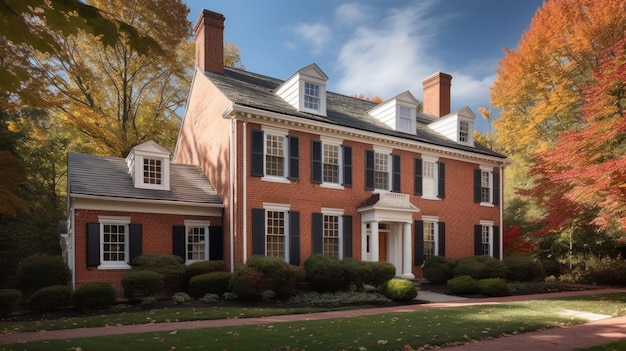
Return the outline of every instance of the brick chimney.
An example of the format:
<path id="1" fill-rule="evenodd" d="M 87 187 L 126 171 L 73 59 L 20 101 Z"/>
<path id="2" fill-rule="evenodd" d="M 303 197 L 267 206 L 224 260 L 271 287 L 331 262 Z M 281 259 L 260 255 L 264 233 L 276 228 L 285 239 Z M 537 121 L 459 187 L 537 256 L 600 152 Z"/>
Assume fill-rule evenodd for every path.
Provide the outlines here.
<path id="1" fill-rule="evenodd" d="M 451 111 L 451 84 L 452 76 L 448 74 L 440 72 L 434 74 L 423 80 L 423 112 L 429 114 L 441 117 L 450 113 Z"/>
<path id="2" fill-rule="evenodd" d="M 203 10 L 194 27 L 195 35 L 196 65 L 203 71 L 210 71 L 220 73 L 224 73 L 224 62 L 223 58 L 224 52 L 224 45 L 223 36 L 225 17 L 221 14 L 206 10 Z"/>

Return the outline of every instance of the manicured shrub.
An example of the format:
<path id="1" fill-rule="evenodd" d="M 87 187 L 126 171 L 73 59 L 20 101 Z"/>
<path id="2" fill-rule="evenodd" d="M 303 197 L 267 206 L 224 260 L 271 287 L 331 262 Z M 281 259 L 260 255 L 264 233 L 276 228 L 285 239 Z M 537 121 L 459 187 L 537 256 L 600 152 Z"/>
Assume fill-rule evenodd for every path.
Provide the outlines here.
<path id="1" fill-rule="evenodd" d="M 281 258 L 276 257 L 252 256 L 247 260 L 246 264 L 238 266 L 229 282 L 229 290 L 242 299 L 248 299 L 257 300 L 261 299 L 261 293 L 266 290 L 273 290 L 279 296 L 291 294 L 294 290 L 295 284 L 302 279 L 302 273 L 300 269 L 287 263 Z"/>
<path id="2" fill-rule="evenodd" d="M 194 262 L 188 265 L 185 270 L 185 276 L 189 279 L 192 277 L 203 274 L 215 272 L 220 271 L 226 271 L 225 263 L 222 259 L 218 261 L 200 261 Z"/>
<path id="3" fill-rule="evenodd" d="M 0 315 L 6 315 L 12 312 L 18 308 L 21 302 L 23 297 L 22 292 L 16 289 L 0 289 Z"/>
<path id="4" fill-rule="evenodd" d="M 449 259 L 442 256 L 433 256 L 425 261 L 423 267 L 423 275 L 425 279 L 434 284 L 441 284 L 446 283 L 450 279 L 454 278 L 453 270 L 456 264 L 456 260 Z"/>
<path id="5" fill-rule="evenodd" d="M 182 304 L 188 301 L 192 300 L 192 297 L 188 294 L 185 292 L 177 292 L 172 296 L 172 300 L 173 300 L 175 304 Z"/>
<path id="6" fill-rule="evenodd" d="M 354 284 L 357 291 L 362 291 L 364 286 L 369 278 L 368 267 L 367 262 L 359 260 L 352 258 L 344 258 L 341 262 L 344 272 L 347 284 Z"/>
<path id="7" fill-rule="evenodd" d="M 396 301 L 409 301 L 415 298 L 418 294 L 416 289 L 414 285 L 411 281 L 404 279 L 393 278 L 382 284 L 381 289 L 382 293 L 389 298 Z"/>
<path id="8" fill-rule="evenodd" d="M 19 263 L 16 274 L 18 285 L 20 290 L 27 295 L 35 291 L 48 286 L 59 285 L 67 285 L 71 280 L 71 271 L 61 256 L 56 256 L 40 254 L 36 254 L 28 257 Z"/>
<path id="9" fill-rule="evenodd" d="M 525 282 L 542 281 L 545 277 L 545 273 L 543 267 L 530 256 L 509 256 L 504 258 L 503 262 L 509 269 L 507 279 L 512 281 Z"/>
<path id="10" fill-rule="evenodd" d="M 494 278 L 490 278 L 484 279 L 478 281 L 477 285 L 480 293 L 487 296 L 493 297 L 510 295 L 510 291 L 506 282 L 504 279 Z"/>
<path id="11" fill-rule="evenodd" d="M 453 270 L 453 273 L 456 277 L 464 275 L 468 275 L 475 279 L 496 278 L 506 278 L 508 274 L 508 267 L 498 260 L 489 256 L 471 256 L 458 259 L 456 266 Z"/>
<path id="12" fill-rule="evenodd" d="M 583 280 L 594 284 L 601 285 L 626 286 L 626 261 L 622 257 L 614 258 L 609 257 L 599 258 L 594 257 L 589 259 L 585 263 L 585 270 L 582 272 Z"/>
<path id="13" fill-rule="evenodd" d="M 93 282 L 82 285 L 75 290 L 72 296 L 72 303 L 75 308 L 82 311 L 95 310 L 107 308 L 115 302 L 116 296 L 115 288 L 111 284 L 103 282 Z"/>
<path id="14" fill-rule="evenodd" d="M 194 276 L 190 279 L 189 286 L 189 292 L 192 297 L 196 298 L 200 298 L 209 293 L 214 294 L 221 295 L 227 291 L 228 291 L 230 279 L 231 279 L 232 273 L 223 271 L 218 271 Z"/>
<path id="15" fill-rule="evenodd" d="M 369 275 L 366 280 L 366 283 L 370 284 L 376 287 L 380 286 L 387 281 L 395 277 L 396 273 L 396 269 L 394 265 L 388 262 L 367 262 L 366 264 Z"/>
<path id="16" fill-rule="evenodd" d="M 448 280 L 447 284 L 453 294 L 458 295 L 470 295 L 475 294 L 479 292 L 477 281 L 468 275 L 464 275 Z"/>
<path id="17" fill-rule="evenodd" d="M 185 286 L 184 284 L 185 280 L 186 267 L 182 258 L 176 255 L 154 254 L 145 254 L 135 258 L 132 263 L 134 270 L 145 270 L 159 273 L 163 278 L 164 290 L 169 293 L 172 293 L 184 290 Z"/>
<path id="18" fill-rule="evenodd" d="M 72 291 L 67 285 L 53 285 L 38 290 L 31 295 L 29 304 L 33 311 L 40 313 L 45 313 L 61 309 L 71 305 L 72 299 Z"/>
<path id="19" fill-rule="evenodd" d="M 335 292 L 345 289 L 347 284 L 345 269 L 338 259 L 325 255 L 317 254 L 309 257 L 304 263 L 304 267 L 306 280 L 311 286 L 315 290 L 319 292 Z"/>
<path id="20" fill-rule="evenodd" d="M 163 290 L 163 278 L 161 274 L 147 270 L 133 270 L 124 274 L 122 278 L 122 284 L 124 292 L 124 296 L 130 300 L 137 300 L 146 297 L 152 297 Z"/>

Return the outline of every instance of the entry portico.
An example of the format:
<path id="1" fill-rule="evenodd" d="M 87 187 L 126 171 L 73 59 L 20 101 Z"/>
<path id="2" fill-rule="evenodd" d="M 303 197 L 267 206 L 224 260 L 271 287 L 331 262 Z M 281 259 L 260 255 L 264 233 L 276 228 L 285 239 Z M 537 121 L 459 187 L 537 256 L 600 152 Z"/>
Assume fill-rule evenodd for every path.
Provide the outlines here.
<path id="1" fill-rule="evenodd" d="M 358 210 L 361 214 L 362 261 L 375 261 L 384 260 L 396 265 L 396 275 L 408 279 L 414 279 L 412 257 L 412 246 L 411 226 L 413 222 L 413 214 L 421 211 L 409 201 L 411 197 L 407 194 L 380 192 L 372 195 Z"/>

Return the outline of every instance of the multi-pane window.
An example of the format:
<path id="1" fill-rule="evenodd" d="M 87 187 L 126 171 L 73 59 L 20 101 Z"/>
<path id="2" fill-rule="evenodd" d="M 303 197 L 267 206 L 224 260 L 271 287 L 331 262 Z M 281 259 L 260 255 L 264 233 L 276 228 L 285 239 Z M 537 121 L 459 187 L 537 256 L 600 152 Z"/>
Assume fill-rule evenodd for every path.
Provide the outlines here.
<path id="1" fill-rule="evenodd" d="M 424 241 L 423 248 L 424 260 L 431 258 L 436 255 L 436 222 L 424 221 L 423 226 L 423 235 Z"/>
<path id="2" fill-rule="evenodd" d="M 313 110 L 318 111 L 320 106 L 320 86 L 309 82 L 305 82 L 304 85 L 305 89 L 304 98 L 304 107 Z"/>
<path id="3" fill-rule="evenodd" d="M 286 232 L 285 225 L 285 211 L 276 211 L 266 210 L 266 256 L 280 257 L 285 258 L 285 236 Z"/>
<path id="4" fill-rule="evenodd" d="M 323 144 L 323 182 L 330 183 L 339 183 L 339 175 L 340 163 L 339 159 L 340 151 L 340 147 L 337 145 L 327 144 Z"/>
<path id="5" fill-rule="evenodd" d="M 119 224 L 103 224 L 102 229 L 102 262 L 120 262 L 125 263 L 127 256 L 127 226 Z"/>
<path id="6" fill-rule="evenodd" d="M 323 254 L 333 257 L 339 258 L 339 242 L 340 238 L 339 223 L 339 216 L 333 215 L 323 215 Z"/>
<path id="7" fill-rule="evenodd" d="M 490 234 L 491 230 L 491 226 L 483 225 L 482 228 L 481 238 L 482 246 L 482 254 L 488 256 L 490 255 L 491 240 L 490 239 L 491 235 Z"/>
<path id="8" fill-rule="evenodd" d="M 375 152 L 374 155 L 374 185 L 375 189 L 389 190 L 389 155 L 381 153 Z"/>
<path id="9" fill-rule="evenodd" d="M 437 195 L 436 167 L 436 162 L 432 161 L 423 160 L 422 165 L 423 196 L 436 197 Z"/>
<path id="10" fill-rule="evenodd" d="M 266 133 L 266 161 L 265 174 L 270 176 L 274 176 L 285 177 L 285 137 L 281 135 L 277 135 Z"/>
<path id="11" fill-rule="evenodd" d="M 207 227 L 187 227 L 186 236 L 186 261 L 189 262 L 189 261 L 206 260 L 207 236 Z"/>
<path id="12" fill-rule="evenodd" d="M 481 172 L 481 202 L 486 203 L 490 203 L 492 202 L 491 195 L 491 172 L 483 170 Z"/>
<path id="13" fill-rule="evenodd" d="M 402 105 L 399 109 L 398 128 L 400 130 L 408 132 L 411 132 L 411 109 L 407 107 L 402 107 Z"/>
<path id="14" fill-rule="evenodd" d="M 143 161 L 143 176 L 144 184 L 153 184 L 160 185 L 162 181 L 162 164 L 160 159 L 156 159 L 144 158 Z"/>
<path id="15" fill-rule="evenodd" d="M 465 143 L 469 142 L 469 122 L 467 121 L 459 121 L 459 142 L 463 142 Z"/>

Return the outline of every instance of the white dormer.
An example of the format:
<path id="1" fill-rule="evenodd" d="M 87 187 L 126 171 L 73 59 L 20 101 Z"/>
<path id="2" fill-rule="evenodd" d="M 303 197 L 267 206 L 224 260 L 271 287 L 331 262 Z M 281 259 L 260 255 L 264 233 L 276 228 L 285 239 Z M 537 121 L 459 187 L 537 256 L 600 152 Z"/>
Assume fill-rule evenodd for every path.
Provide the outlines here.
<path id="1" fill-rule="evenodd" d="M 170 152 L 159 144 L 153 141 L 149 141 L 134 147 L 126 158 L 126 162 L 135 188 L 163 190 L 170 190 Z"/>
<path id="2" fill-rule="evenodd" d="M 299 111 L 302 112 L 312 113 L 317 115 L 326 116 L 326 82 L 328 78 L 324 72 L 314 63 L 301 69 L 284 83 L 276 90 L 276 94 Z"/>
<path id="3" fill-rule="evenodd" d="M 369 111 L 368 114 L 373 117 L 384 123 L 392 129 L 403 132 L 412 134 L 416 134 L 416 118 L 418 101 L 408 90 L 387 101 L 378 105 Z"/>
<path id="4" fill-rule="evenodd" d="M 439 118 L 428 125 L 429 128 L 443 135 L 449 139 L 459 144 L 474 147 L 473 132 L 474 128 L 475 114 L 467 106 L 455 112 Z"/>

